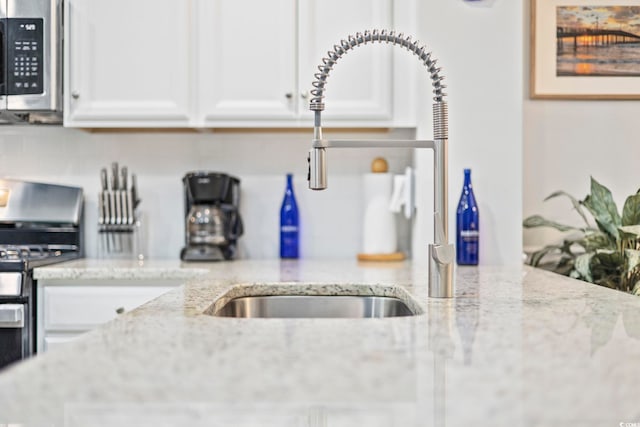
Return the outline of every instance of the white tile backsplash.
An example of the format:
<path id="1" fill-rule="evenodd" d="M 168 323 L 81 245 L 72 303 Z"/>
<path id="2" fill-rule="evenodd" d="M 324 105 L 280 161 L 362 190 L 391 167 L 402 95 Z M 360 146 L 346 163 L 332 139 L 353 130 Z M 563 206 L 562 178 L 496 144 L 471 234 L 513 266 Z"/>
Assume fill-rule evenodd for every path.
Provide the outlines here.
<path id="1" fill-rule="evenodd" d="M 50 126 L 1 126 L 0 131 L 0 176 L 79 186 L 85 189 L 85 206 L 86 252 L 89 257 L 96 256 L 97 194 L 99 190 L 99 169 L 117 161 L 137 174 L 142 211 L 146 222 L 148 255 L 153 258 L 177 258 L 184 243 L 184 214 L 182 178 L 186 172 L 200 169 L 228 173 L 241 178 L 241 212 L 245 225 L 245 235 L 239 240 L 240 258 L 274 258 L 279 254 L 278 231 L 279 211 L 285 186 L 285 174 L 292 171 L 301 218 L 301 255 L 310 258 L 353 258 L 360 249 L 363 208 L 361 194 L 361 175 L 368 172 L 372 158 L 382 155 L 388 159 L 391 172 L 402 172 L 412 161 L 412 149 L 335 149 L 328 152 L 329 188 L 321 193 L 306 189 L 306 155 L 310 145 L 311 131 L 249 131 L 181 132 L 93 132 Z M 401 129 L 388 132 L 373 131 L 369 132 L 325 131 L 325 137 L 348 138 L 413 138 L 413 130 Z M 399 230 L 400 248 L 410 248 L 408 224 L 401 222 Z"/>

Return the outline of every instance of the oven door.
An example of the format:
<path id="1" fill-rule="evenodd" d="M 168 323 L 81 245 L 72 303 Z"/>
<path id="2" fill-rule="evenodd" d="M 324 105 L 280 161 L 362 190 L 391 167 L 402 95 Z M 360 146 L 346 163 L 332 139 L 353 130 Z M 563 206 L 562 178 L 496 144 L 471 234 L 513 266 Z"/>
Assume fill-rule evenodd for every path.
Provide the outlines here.
<path id="1" fill-rule="evenodd" d="M 0 369 L 5 366 L 11 363 L 25 358 L 31 355 L 32 350 L 31 348 L 29 334 L 29 308 L 27 304 L 17 303 L 2 303 L 0 306 Z"/>

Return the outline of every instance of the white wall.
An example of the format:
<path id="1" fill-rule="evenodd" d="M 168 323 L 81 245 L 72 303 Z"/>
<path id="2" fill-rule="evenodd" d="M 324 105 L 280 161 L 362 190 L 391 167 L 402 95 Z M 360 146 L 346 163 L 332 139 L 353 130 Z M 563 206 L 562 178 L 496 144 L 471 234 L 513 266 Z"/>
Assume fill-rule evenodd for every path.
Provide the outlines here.
<path id="1" fill-rule="evenodd" d="M 556 190 L 564 190 L 581 200 L 590 192 L 590 175 L 611 190 L 620 211 L 627 196 L 636 192 L 640 186 L 640 169 L 638 165 L 640 154 L 637 132 L 640 109 L 640 101 L 623 101 L 531 100 L 527 88 L 524 103 L 524 190 L 523 217 L 535 214 L 540 214 L 559 221 L 579 225 L 583 222 L 572 208 L 571 203 L 565 198 L 543 202 L 544 198 Z M 528 251 L 553 242 L 561 237 L 561 233 L 548 229 L 524 230 L 524 246 Z M 528 43 L 525 44 L 525 63 L 528 71 L 529 58 Z M 525 29 L 525 37 L 529 38 L 528 25 Z M 527 72 L 525 89 L 529 84 Z"/>
<path id="2" fill-rule="evenodd" d="M 240 256 L 251 258 L 275 258 L 279 255 L 278 230 L 280 205 L 284 194 L 286 172 L 294 172 L 295 190 L 301 213 L 301 252 L 303 257 L 320 258 L 353 258 L 360 251 L 361 239 L 362 200 L 360 196 L 362 174 L 368 172 L 371 160 L 380 154 L 387 158 L 392 172 L 400 172 L 411 163 L 412 153 L 406 149 L 366 150 L 347 149 L 329 153 L 329 188 L 322 192 L 314 192 L 306 188 L 306 156 L 310 145 L 311 131 L 181 132 L 166 133 L 156 132 L 109 132 L 95 133 L 52 126 L 1 126 L 0 131 L 0 176 L 79 186 L 85 189 L 86 252 L 89 257 L 96 256 L 97 196 L 99 189 L 99 169 L 117 161 L 137 174 L 142 210 L 147 221 L 148 235 L 148 253 L 155 258 L 177 258 L 184 243 L 183 194 L 181 179 L 186 172 L 199 169 L 229 173 L 241 178 L 241 211 L 245 224 L 245 234 L 240 240 Z M 326 132 L 330 137 L 412 138 L 413 131 L 398 130 L 390 133 L 380 131 L 357 134 Z M 406 226 L 399 230 L 401 248 L 409 248 L 409 232 Z"/>
<path id="3" fill-rule="evenodd" d="M 525 156 L 524 177 L 525 183 L 524 216 L 538 214 L 563 222 L 579 225 L 583 222 L 572 208 L 570 201 L 564 198 L 543 202 L 544 198 L 556 190 L 565 190 L 580 200 L 590 192 L 590 175 L 611 190 L 620 211 L 627 196 L 636 192 L 640 186 L 640 170 L 638 163 L 640 156 L 640 145 L 636 136 L 640 101 L 549 101 L 527 100 L 525 104 Z M 531 249 L 553 242 L 561 236 L 553 229 L 524 230 L 525 247 Z"/>
<path id="4" fill-rule="evenodd" d="M 479 203 L 480 217 L 480 264 L 517 264 L 522 262 L 522 166 L 523 6 L 521 1 L 511 0 L 485 1 L 473 3 L 457 0 L 420 2 L 418 10 L 418 36 L 433 52 L 443 70 L 448 85 L 450 154 L 449 165 L 449 239 L 455 239 L 455 210 L 462 187 L 464 167 L 471 168 L 475 195 Z M 420 236 L 425 235 L 432 241 L 432 192 L 423 191 L 419 195 L 421 209 L 414 239 L 414 255 L 426 259 L 426 245 L 420 245 Z M 416 155 L 422 186 L 432 188 L 432 154 L 425 151 Z M 423 118 L 418 129 L 418 137 L 432 138 L 431 111 L 426 109 L 418 116 Z M 422 88 L 424 106 L 431 104 L 431 89 L 425 71 L 420 71 L 427 86 Z"/>
<path id="5" fill-rule="evenodd" d="M 151 133 L 95 133 L 51 127 L 2 127 L 0 131 L 0 175 L 79 185 L 86 189 L 88 255 L 95 254 L 96 204 L 99 168 L 117 160 L 138 174 L 144 208 L 150 230 L 149 251 L 153 257 L 176 258 L 183 243 L 183 222 L 181 177 L 191 169 L 207 169 L 235 174 L 242 179 L 242 211 L 248 232 L 241 240 L 242 256 L 254 258 L 275 257 L 278 251 L 277 224 L 286 171 L 296 173 L 296 193 L 302 209 L 303 234 L 302 253 L 308 257 L 354 257 L 360 248 L 362 207 L 359 193 L 362 173 L 367 171 L 371 159 L 382 151 L 344 150 L 330 153 L 330 188 L 324 193 L 308 192 L 305 187 L 306 152 L 309 146 L 309 132 Z M 449 226 L 451 239 L 455 230 L 455 209 L 462 185 L 462 169 L 470 166 L 481 215 L 481 264 L 515 264 L 521 261 L 522 178 L 523 6 L 520 1 L 499 0 L 472 3 L 459 0 L 417 2 L 417 37 L 431 47 L 447 78 L 450 113 Z M 422 201 L 414 230 L 415 256 L 426 259 L 426 243 L 432 240 L 432 181 L 431 156 L 427 150 L 419 150 L 417 164 L 420 169 L 418 195 Z M 431 138 L 431 90 L 427 75 L 413 56 L 397 50 L 408 59 L 393 71 L 408 78 L 415 73 L 422 84 L 416 91 L 421 99 L 418 134 L 424 138 Z M 399 171 L 412 161 L 412 152 L 400 149 L 390 149 L 381 152 L 389 158 L 392 170 Z M 411 132 L 397 131 L 395 135 L 372 135 L 376 137 L 413 137 Z M 405 248 L 410 240 L 406 232 L 400 239 Z"/>

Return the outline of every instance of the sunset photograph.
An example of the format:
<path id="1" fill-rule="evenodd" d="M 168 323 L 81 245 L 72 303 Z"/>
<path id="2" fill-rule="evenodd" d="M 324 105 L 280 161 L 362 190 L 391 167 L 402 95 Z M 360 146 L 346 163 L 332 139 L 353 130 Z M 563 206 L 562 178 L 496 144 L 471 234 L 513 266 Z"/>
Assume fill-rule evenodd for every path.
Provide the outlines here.
<path id="1" fill-rule="evenodd" d="M 556 43 L 557 47 L 556 64 L 556 76 L 640 76 L 640 6 L 562 6 L 556 8 Z"/>

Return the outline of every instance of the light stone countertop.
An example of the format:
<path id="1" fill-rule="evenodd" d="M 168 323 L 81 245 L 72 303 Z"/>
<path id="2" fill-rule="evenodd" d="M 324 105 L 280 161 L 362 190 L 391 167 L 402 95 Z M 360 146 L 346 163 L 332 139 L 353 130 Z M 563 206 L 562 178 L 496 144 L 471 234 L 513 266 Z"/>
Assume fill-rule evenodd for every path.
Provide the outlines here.
<path id="1" fill-rule="evenodd" d="M 267 426 L 316 427 L 359 426 L 616 426 L 640 422 L 640 406 L 637 398 L 640 385 L 640 298 L 527 267 L 457 267 L 455 300 L 427 299 L 426 267 L 407 262 L 396 264 L 359 264 L 354 261 L 314 261 L 284 262 L 276 261 L 238 261 L 198 266 L 209 272 L 92 332 L 67 347 L 44 354 L 0 373 L 0 424 L 20 423 L 31 426 Z M 413 299 L 424 314 L 411 317 L 380 319 L 244 319 L 218 318 L 204 314 L 225 292 L 237 295 L 259 292 L 281 293 L 293 290 L 297 292 L 380 293 Z"/>
<path id="2" fill-rule="evenodd" d="M 147 260 L 143 261 L 119 259 L 104 260 L 100 259 L 81 259 L 38 268 L 34 270 L 34 279 L 39 280 L 134 280 L 181 279 L 187 280 L 205 275 L 209 272 L 210 263 L 184 263 L 179 260 Z"/>

